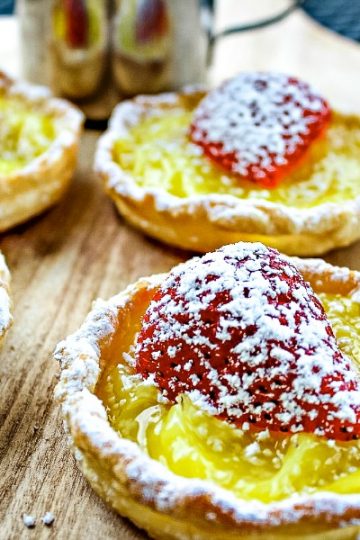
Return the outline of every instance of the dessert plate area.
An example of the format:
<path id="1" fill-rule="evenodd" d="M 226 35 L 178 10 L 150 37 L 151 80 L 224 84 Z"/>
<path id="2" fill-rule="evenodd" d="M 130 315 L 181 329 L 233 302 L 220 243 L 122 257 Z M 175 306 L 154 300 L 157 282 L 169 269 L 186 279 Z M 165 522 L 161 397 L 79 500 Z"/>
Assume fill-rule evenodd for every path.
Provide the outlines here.
<path id="1" fill-rule="evenodd" d="M 170 248 L 143 236 L 131 228 L 120 218 L 92 172 L 93 156 L 99 133 L 86 131 L 82 140 L 78 167 L 69 191 L 60 204 L 34 220 L 0 236 L 0 249 L 5 255 L 12 274 L 12 291 L 14 323 L 6 339 L 0 355 L 0 508 L 1 538 L 6 540 L 55 538 L 59 540 L 91 539 L 126 540 L 145 539 L 146 535 L 110 510 L 92 490 L 78 469 L 67 446 L 60 417 L 60 409 L 53 396 L 53 390 L 58 378 L 58 367 L 51 356 L 56 344 L 79 327 L 90 309 L 92 301 L 99 297 L 106 299 L 120 291 L 139 277 L 168 271 L 171 267 L 188 258 L 190 253 Z M 215 83 L 244 69 L 265 69 L 290 72 L 316 86 L 337 109 L 360 113 L 360 94 L 358 90 L 358 75 L 360 71 L 360 47 L 322 28 L 300 11 L 278 25 L 258 32 L 225 38 L 216 48 L 209 79 Z M 229 23 L 243 22 L 276 12 L 287 3 L 277 0 L 267 0 L 262 2 L 228 0 L 219 3 L 218 29 Z M 18 48 L 13 18 L 0 18 L 0 35 L 6 46 L 0 54 L 0 66 L 16 76 Z M 360 242 L 351 247 L 332 252 L 323 258 L 334 264 L 360 270 Z M 22 519 L 23 513 L 37 517 L 35 529 L 26 529 Z M 44 526 L 40 518 L 51 511 L 56 519 L 51 527 Z"/>

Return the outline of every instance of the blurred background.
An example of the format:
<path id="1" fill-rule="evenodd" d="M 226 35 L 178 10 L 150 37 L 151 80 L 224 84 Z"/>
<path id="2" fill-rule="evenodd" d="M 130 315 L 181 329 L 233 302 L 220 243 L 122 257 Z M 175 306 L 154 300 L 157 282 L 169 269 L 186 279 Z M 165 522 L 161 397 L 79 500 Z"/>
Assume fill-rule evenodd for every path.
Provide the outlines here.
<path id="1" fill-rule="evenodd" d="M 343 35 L 360 42 L 360 4 L 359 0 L 304 0 L 302 7 L 304 10 L 324 25 Z M 9 15 L 13 13 L 15 8 L 15 0 L 0 0 L 0 15 Z M 222 0 L 225 2 L 228 0 Z"/>
<path id="2" fill-rule="evenodd" d="M 345 64 L 356 66 L 353 57 L 360 41 L 360 0 L 80 0 L 0 0 L 0 20 L 8 20 L 8 24 L 0 26 L 0 66 L 33 82 L 50 86 L 55 93 L 76 102 L 84 111 L 88 119 L 101 122 L 107 119 L 113 107 L 121 98 L 142 93 L 155 93 L 168 90 L 176 90 L 188 84 L 204 82 L 214 84 L 242 69 L 272 69 L 291 72 L 319 85 L 324 84 L 326 95 L 330 91 L 346 100 L 346 82 L 337 77 L 335 71 L 346 42 L 353 44 L 346 48 Z M 15 45 L 18 49 L 15 65 L 6 50 Z M 326 71 L 320 75 L 318 71 L 326 66 Z M 336 88 L 332 82 L 336 76 Z"/>
<path id="3" fill-rule="evenodd" d="M 14 7 L 14 3 L 15 4 L 14 0 L 0 0 L 0 15 L 9 15 L 13 13 L 15 5 Z"/>

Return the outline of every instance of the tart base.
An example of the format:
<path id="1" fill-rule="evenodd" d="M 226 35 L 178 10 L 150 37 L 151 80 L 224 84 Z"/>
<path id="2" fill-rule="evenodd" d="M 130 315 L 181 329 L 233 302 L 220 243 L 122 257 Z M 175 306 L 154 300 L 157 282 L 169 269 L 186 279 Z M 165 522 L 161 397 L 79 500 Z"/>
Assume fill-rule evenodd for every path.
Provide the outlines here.
<path id="1" fill-rule="evenodd" d="M 160 463 L 150 458 L 134 443 L 120 436 L 110 425 L 105 408 L 96 394 L 96 385 L 105 366 L 113 365 L 122 353 L 128 351 L 140 326 L 141 318 L 164 275 L 140 280 L 125 291 L 106 302 L 98 301 L 80 330 L 58 345 L 54 356 L 61 363 L 61 378 L 56 390 L 57 400 L 61 403 L 65 426 L 72 449 L 80 468 L 96 492 L 122 515 L 129 518 L 155 538 L 173 540 L 209 540 L 250 538 L 266 540 L 298 538 L 336 540 L 355 539 L 360 531 L 360 496 L 318 492 L 312 495 L 297 496 L 269 504 L 242 500 L 226 490 L 206 481 L 180 477 L 170 471 Z M 338 293 L 358 299 L 360 295 L 360 273 L 330 266 L 322 261 L 293 259 L 306 280 L 310 281 L 316 292 Z"/>
<path id="2" fill-rule="evenodd" d="M 324 203 L 308 208 L 299 208 L 259 199 L 244 199 L 228 194 L 212 194 L 183 197 L 178 197 L 158 188 L 142 187 L 131 174 L 121 168 L 114 158 L 114 145 L 118 139 L 126 136 L 132 128 L 157 111 L 167 112 L 177 107 L 190 108 L 205 95 L 204 91 L 189 88 L 182 93 L 168 93 L 155 96 L 141 96 L 122 103 L 114 109 L 109 130 L 100 138 L 95 159 L 95 170 L 104 183 L 105 189 L 114 202 L 120 214 L 137 229 L 168 244 L 198 252 L 208 252 L 224 245 L 241 241 L 259 241 L 290 255 L 311 256 L 323 254 L 335 248 L 348 246 L 360 238 L 360 197 L 337 203 Z M 353 115 L 334 114 L 345 122 L 360 121 Z"/>
<path id="3" fill-rule="evenodd" d="M 133 226 L 140 231 L 167 244 L 187 250 L 203 253 L 216 250 L 223 245 L 240 242 L 261 242 L 282 252 L 294 256 L 319 256 L 336 248 L 345 247 L 359 240 L 360 220 L 360 205 L 358 217 L 353 214 L 350 225 L 348 221 L 349 217 L 345 211 L 334 218 L 332 227 L 323 232 L 309 232 L 267 235 L 263 232 L 256 233 L 257 226 L 256 220 L 246 216 L 240 218 L 234 217 L 234 222 L 219 219 L 209 220 L 209 216 L 221 211 L 219 205 L 205 207 L 200 203 L 186 209 L 185 205 L 177 210 L 176 214 L 165 210 L 159 213 L 156 204 L 156 200 L 150 196 L 141 201 L 136 201 L 125 195 L 121 195 L 114 189 L 110 188 L 106 190 L 112 199 L 121 215 Z M 270 207 L 261 208 L 258 203 L 257 211 L 266 213 L 268 221 L 276 225 L 278 217 L 277 212 Z"/>
<path id="4" fill-rule="evenodd" d="M 23 102 L 30 108 L 35 106 L 51 116 L 55 124 L 56 136 L 47 150 L 20 169 L 7 174 L 0 174 L 0 233 L 37 215 L 58 202 L 68 187 L 75 169 L 80 135 L 83 118 L 82 113 L 68 102 L 52 97 L 48 89 L 14 81 L 0 71 L 0 88 L 10 100 L 13 97 Z"/>

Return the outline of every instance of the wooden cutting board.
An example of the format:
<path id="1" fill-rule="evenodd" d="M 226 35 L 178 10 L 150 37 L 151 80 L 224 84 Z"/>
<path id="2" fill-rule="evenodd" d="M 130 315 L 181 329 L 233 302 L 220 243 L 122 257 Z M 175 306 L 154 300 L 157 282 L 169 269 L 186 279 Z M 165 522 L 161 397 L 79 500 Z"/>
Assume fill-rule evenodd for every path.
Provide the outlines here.
<path id="1" fill-rule="evenodd" d="M 96 296 L 106 298 L 116 293 L 139 276 L 167 270 L 191 254 L 166 247 L 135 232 L 117 215 L 91 170 L 97 134 L 89 131 L 83 138 L 79 164 L 71 189 L 59 205 L 44 215 L 2 236 L 0 242 L 11 269 L 15 322 L 0 357 L 0 539 L 5 540 L 56 538 L 60 540 L 77 539 L 138 539 L 146 537 L 133 526 L 113 513 L 92 491 L 77 469 L 67 448 L 57 405 L 53 402 L 53 389 L 57 379 L 58 369 L 51 356 L 56 343 L 79 326 Z M 318 27 L 300 13 L 276 27 L 251 34 L 228 38 L 218 45 L 211 76 L 214 82 L 243 69 L 275 69 L 297 74 L 315 84 L 339 107 L 360 111 L 360 48 Z M 243 21 L 273 12 L 285 3 L 278 0 L 255 2 L 251 0 L 228 0 L 221 2 L 217 21 L 219 27 L 236 19 Z M 9 45 L 13 36 L 13 23 L 0 22 L 0 66 L 5 63 L 12 70 L 18 59 L 10 56 L 17 48 Z M 326 257 L 330 262 L 360 269 L 360 242 L 350 248 L 333 252 Z M 36 529 L 29 530 L 24 527 L 21 516 L 25 512 L 37 517 Z M 39 519 L 48 511 L 54 512 L 55 522 L 51 528 L 46 528 Z"/>

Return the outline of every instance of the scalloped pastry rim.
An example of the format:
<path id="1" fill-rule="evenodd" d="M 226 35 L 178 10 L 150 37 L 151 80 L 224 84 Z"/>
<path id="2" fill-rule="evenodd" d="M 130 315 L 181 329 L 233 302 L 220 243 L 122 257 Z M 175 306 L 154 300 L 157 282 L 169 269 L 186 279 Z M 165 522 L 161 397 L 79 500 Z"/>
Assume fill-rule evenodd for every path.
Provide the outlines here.
<path id="1" fill-rule="evenodd" d="M 142 288 L 149 290 L 157 286 L 166 274 L 159 274 L 140 279 L 125 290 L 106 301 L 97 300 L 80 329 L 58 344 L 53 357 L 61 364 L 60 380 L 55 391 L 56 400 L 61 404 L 64 423 L 72 450 L 83 472 L 98 493 L 116 509 L 116 486 L 120 485 L 125 497 L 141 507 L 149 507 L 157 514 L 168 516 L 178 520 L 197 521 L 200 533 L 204 533 L 202 527 L 219 527 L 219 531 L 236 532 L 240 535 L 250 531 L 259 534 L 279 532 L 283 527 L 302 524 L 314 526 L 343 527 L 360 526 L 360 495 L 348 495 L 320 492 L 310 495 L 294 495 L 284 500 L 267 504 L 256 501 L 245 501 L 235 496 L 231 492 L 208 481 L 180 477 L 144 453 L 137 444 L 122 437 L 111 427 L 103 404 L 93 393 L 100 371 L 101 342 L 109 342 L 117 330 L 117 317 L 129 302 L 136 291 Z M 341 282 L 351 283 L 351 295 L 355 301 L 360 301 L 360 272 L 330 265 L 322 260 L 291 258 L 299 269 L 311 273 L 320 281 L 327 275 L 335 284 Z M 106 470 L 111 479 L 108 492 L 102 485 L 101 477 L 89 463 L 88 457 Z M 180 534 L 164 536 L 155 529 L 147 528 L 159 538 L 189 538 Z M 146 523 L 121 509 L 122 513 L 146 530 Z M 208 538 L 200 535 L 195 538 Z"/>

